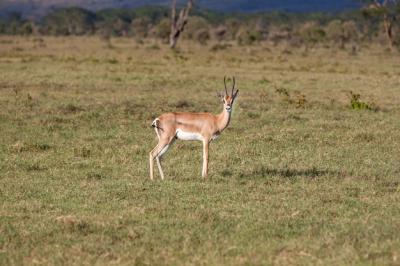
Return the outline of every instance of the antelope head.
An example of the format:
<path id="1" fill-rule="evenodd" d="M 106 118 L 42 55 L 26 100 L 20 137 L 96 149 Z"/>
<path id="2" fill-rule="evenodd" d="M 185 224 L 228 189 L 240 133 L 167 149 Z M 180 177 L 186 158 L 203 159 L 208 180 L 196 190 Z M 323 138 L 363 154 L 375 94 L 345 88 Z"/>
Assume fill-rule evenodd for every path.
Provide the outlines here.
<path id="1" fill-rule="evenodd" d="M 232 80 L 233 84 L 232 85 L 231 94 L 229 95 L 226 83 L 226 77 L 224 77 L 224 79 L 225 93 L 219 93 L 218 95 L 221 99 L 221 100 L 224 105 L 224 109 L 228 112 L 230 113 L 232 110 L 233 103 L 237 96 L 239 91 L 237 88 L 235 91 L 235 79 L 233 76 Z"/>

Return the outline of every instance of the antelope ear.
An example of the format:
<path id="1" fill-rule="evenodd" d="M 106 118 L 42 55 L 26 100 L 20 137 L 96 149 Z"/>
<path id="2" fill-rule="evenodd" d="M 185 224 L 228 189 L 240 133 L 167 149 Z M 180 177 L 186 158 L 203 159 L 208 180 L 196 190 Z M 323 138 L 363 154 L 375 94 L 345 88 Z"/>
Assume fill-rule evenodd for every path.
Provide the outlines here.
<path id="1" fill-rule="evenodd" d="M 224 93 L 220 92 L 217 92 L 217 97 L 223 100 L 224 96 L 225 96 Z"/>

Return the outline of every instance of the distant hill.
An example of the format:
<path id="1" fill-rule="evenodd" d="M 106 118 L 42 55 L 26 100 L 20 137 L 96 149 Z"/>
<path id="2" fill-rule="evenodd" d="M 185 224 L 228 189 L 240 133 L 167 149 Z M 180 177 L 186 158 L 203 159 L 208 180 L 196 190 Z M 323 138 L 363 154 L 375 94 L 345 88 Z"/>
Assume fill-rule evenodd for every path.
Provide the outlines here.
<path id="1" fill-rule="evenodd" d="M 195 2 L 199 7 L 214 10 L 229 12 L 247 12 L 270 11 L 309 12 L 335 12 L 360 8 L 360 0 L 279 0 L 197 0 Z M 4 15 L 8 13 L 15 12 L 21 13 L 24 17 L 31 18 L 40 18 L 52 10 L 62 7 L 79 6 L 91 10 L 97 10 L 107 8 L 135 8 L 147 5 L 169 5 L 171 0 L 0 0 L 0 15 Z M 183 3 L 186 1 L 177 1 Z"/>

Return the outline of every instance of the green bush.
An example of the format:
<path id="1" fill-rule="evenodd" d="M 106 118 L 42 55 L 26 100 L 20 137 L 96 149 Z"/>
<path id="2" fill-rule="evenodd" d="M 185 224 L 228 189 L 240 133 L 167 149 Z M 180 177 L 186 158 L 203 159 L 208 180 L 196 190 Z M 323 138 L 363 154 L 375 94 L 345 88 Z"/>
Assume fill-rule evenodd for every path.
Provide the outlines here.
<path id="1" fill-rule="evenodd" d="M 90 33 L 94 31 L 94 27 L 96 19 L 96 14 L 81 8 L 73 7 L 71 8 L 60 9 L 51 13 L 44 17 L 42 25 L 42 32 L 46 34 L 57 35 L 80 35 Z"/>
<path id="2" fill-rule="evenodd" d="M 256 42 L 262 41 L 261 40 L 261 36 L 262 38 L 261 32 L 260 32 L 256 30 L 245 29 L 241 29 L 238 33 L 236 37 L 237 40 L 239 45 L 250 45 Z"/>
<path id="3" fill-rule="evenodd" d="M 361 96 L 360 94 L 356 94 L 352 92 L 350 92 L 351 99 L 350 100 L 351 108 L 355 110 L 370 110 L 372 109 L 369 104 L 365 103 L 360 100 Z"/>
<path id="4" fill-rule="evenodd" d="M 314 21 L 309 21 L 311 22 L 307 22 L 300 26 L 298 33 L 299 35 L 305 43 L 315 44 L 315 43 L 323 41 L 326 35 L 325 31 L 322 28 L 318 23 Z"/>
<path id="5" fill-rule="evenodd" d="M 165 41 L 168 41 L 170 33 L 170 19 L 166 18 L 164 19 L 162 19 L 159 24 L 155 27 L 155 32 L 154 30 L 155 37 L 159 38 Z"/>
<path id="6" fill-rule="evenodd" d="M 210 39 L 210 35 L 208 30 L 206 29 L 200 29 L 195 33 L 194 38 L 194 39 L 202 45 L 206 45 L 208 40 Z"/>

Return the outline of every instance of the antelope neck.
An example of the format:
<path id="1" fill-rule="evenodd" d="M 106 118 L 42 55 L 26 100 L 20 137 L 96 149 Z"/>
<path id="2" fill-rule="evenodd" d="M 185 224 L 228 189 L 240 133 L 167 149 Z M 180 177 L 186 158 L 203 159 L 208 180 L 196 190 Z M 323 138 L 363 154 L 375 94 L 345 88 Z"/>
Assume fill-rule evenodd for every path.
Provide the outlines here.
<path id="1" fill-rule="evenodd" d="M 218 116 L 218 127 L 220 132 L 221 132 L 229 125 L 231 114 L 231 112 L 228 112 L 223 106 L 223 110 Z"/>

